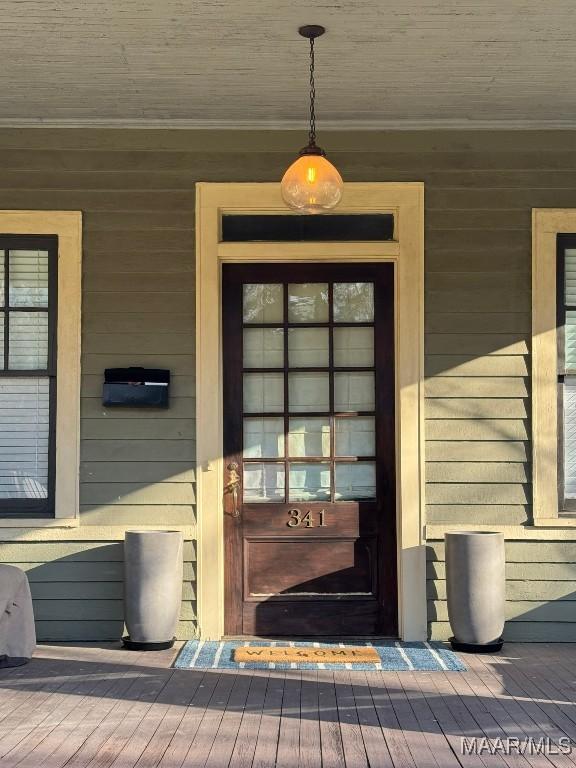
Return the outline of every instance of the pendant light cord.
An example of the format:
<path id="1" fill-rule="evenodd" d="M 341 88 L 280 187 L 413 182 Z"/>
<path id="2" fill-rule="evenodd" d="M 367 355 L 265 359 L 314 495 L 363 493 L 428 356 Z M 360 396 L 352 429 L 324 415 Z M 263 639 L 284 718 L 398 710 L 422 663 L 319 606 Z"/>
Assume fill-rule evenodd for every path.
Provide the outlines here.
<path id="1" fill-rule="evenodd" d="M 315 68 L 314 45 L 314 37 L 310 37 L 310 118 L 309 141 L 309 147 L 316 147 L 316 129 L 315 106 L 315 83 L 314 72 Z"/>

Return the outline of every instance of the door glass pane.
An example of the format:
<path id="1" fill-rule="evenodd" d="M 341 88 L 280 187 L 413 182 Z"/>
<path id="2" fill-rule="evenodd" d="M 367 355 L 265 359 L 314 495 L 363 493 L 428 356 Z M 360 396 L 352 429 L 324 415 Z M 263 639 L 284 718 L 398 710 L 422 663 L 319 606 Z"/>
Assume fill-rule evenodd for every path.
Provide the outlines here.
<path id="1" fill-rule="evenodd" d="M 376 474 L 374 462 L 337 462 L 335 466 L 335 498 L 338 500 L 353 500 L 374 499 L 376 496 Z"/>
<path id="2" fill-rule="evenodd" d="M 283 323 L 283 286 L 280 284 L 245 284 L 243 287 L 243 322 L 248 324 L 253 323 Z"/>
<path id="3" fill-rule="evenodd" d="M 4 250 L 0 250 L 0 306 L 4 307 L 5 299 L 5 254 Z"/>
<path id="4" fill-rule="evenodd" d="M 337 418 L 335 425 L 335 455 L 340 456 L 375 456 L 375 417 L 349 417 L 347 418 Z"/>
<path id="5" fill-rule="evenodd" d="M 10 305 L 17 307 L 25 306 L 42 307 L 48 307 L 48 252 L 40 250 L 10 250 L 9 255 L 9 291 Z"/>
<path id="6" fill-rule="evenodd" d="M 291 418 L 289 422 L 288 451 L 290 456 L 299 457 L 317 457 L 330 456 L 330 424 L 328 420 L 323 418 Z"/>
<path id="7" fill-rule="evenodd" d="M 335 283 L 333 297 L 333 313 L 335 322 L 372 322 L 374 319 L 374 288 L 373 283 L 357 283 Z"/>
<path id="8" fill-rule="evenodd" d="M 327 367 L 329 364 L 329 332 L 327 328 L 291 328 L 288 332 L 289 358 L 289 367 Z"/>
<path id="9" fill-rule="evenodd" d="M 10 333 L 9 352 L 9 368 L 13 370 L 22 369 L 46 369 L 48 362 L 48 312 L 10 312 L 9 317 L 9 329 Z"/>
<path id="10" fill-rule="evenodd" d="M 329 317 L 328 296 L 328 283 L 303 283 L 301 284 L 290 284 L 288 288 L 288 322 L 293 323 L 320 322 L 328 322 Z"/>
<path id="11" fill-rule="evenodd" d="M 337 367 L 372 367 L 374 364 L 374 329 L 371 327 L 336 327 L 334 330 L 334 365 Z"/>
<path id="12" fill-rule="evenodd" d="M 243 363 L 245 368 L 282 368 L 284 364 L 284 331 L 280 328 L 245 328 L 243 332 Z"/>
<path id="13" fill-rule="evenodd" d="M 289 403 L 289 411 L 294 412 L 318 412 L 329 411 L 329 373 L 290 373 L 288 377 Z"/>
<path id="14" fill-rule="evenodd" d="M 250 464 L 244 464 L 243 481 L 243 498 L 245 502 L 278 502 L 284 500 L 285 492 L 285 470 L 283 464 L 263 463 Z"/>
<path id="15" fill-rule="evenodd" d="M 282 412 L 284 408 L 284 378 L 282 373 L 249 373 L 244 375 L 243 380 L 243 409 L 245 413 L 253 413 Z"/>
<path id="16" fill-rule="evenodd" d="M 248 459 L 259 458 L 275 458 L 284 456 L 284 418 L 245 418 L 243 424 L 243 433 L 244 443 L 243 456 Z"/>
<path id="17" fill-rule="evenodd" d="M 374 374 L 371 372 L 354 372 L 350 373 L 334 373 L 334 407 L 337 412 L 355 411 L 369 411 L 374 410 L 375 403 L 374 380 Z"/>
<path id="18" fill-rule="evenodd" d="M 330 500 L 330 463 L 319 462 L 317 463 L 291 463 L 290 467 L 289 484 L 289 501 L 298 501 Z"/>

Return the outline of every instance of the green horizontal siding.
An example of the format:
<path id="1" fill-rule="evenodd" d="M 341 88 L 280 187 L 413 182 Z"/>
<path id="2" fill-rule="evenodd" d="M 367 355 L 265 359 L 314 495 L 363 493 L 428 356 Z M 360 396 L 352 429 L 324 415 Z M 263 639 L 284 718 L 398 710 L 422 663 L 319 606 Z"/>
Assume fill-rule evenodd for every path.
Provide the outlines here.
<path id="1" fill-rule="evenodd" d="M 123 621 L 117 620 L 93 619 L 95 620 L 49 620 L 36 622 L 36 627 L 38 640 L 46 642 L 53 641 L 100 642 L 109 641 L 118 641 L 125 633 Z M 184 640 L 194 638 L 197 632 L 197 626 L 195 621 L 180 621 L 177 626 L 176 635 L 177 639 Z"/>
<path id="2" fill-rule="evenodd" d="M 576 546 L 573 542 L 527 540 L 506 542 L 506 623 L 504 637 L 510 641 L 515 640 L 557 642 L 576 642 Z M 433 639 L 444 640 L 451 636 L 447 608 L 445 552 L 444 542 L 429 542 L 427 549 L 427 585 L 429 632 Z"/>
<path id="3" fill-rule="evenodd" d="M 26 572 L 31 588 L 38 640 L 75 640 L 80 641 L 117 640 L 125 633 L 123 599 L 124 581 L 123 542 L 5 542 L 0 544 L 0 562 L 15 565 Z M 196 542 L 186 541 L 184 545 L 182 600 L 178 635 L 182 640 L 195 635 L 196 627 Z"/>
<path id="4" fill-rule="evenodd" d="M 547 621 L 543 622 L 506 622 L 503 638 L 507 642 L 542 642 L 546 643 L 557 642 L 571 643 L 576 641 L 576 622 L 558 622 Z M 448 622 L 438 622 L 434 621 L 429 623 L 429 635 L 436 640 L 447 640 L 453 635 Z"/>
<path id="5" fill-rule="evenodd" d="M 195 519 L 195 364 L 194 185 L 196 181 L 277 181 L 294 156 L 293 132 L 256 132 L 2 129 L 0 135 L 0 207 L 12 209 L 82 209 L 84 217 L 81 490 L 82 525 L 192 524 Z M 532 207 L 574 207 L 576 153 L 573 132 L 408 131 L 358 134 L 337 131 L 327 137 L 333 159 L 349 181 L 424 181 L 426 186 L 425 351 L 427 516 L 430 522 L 519 524 L 531 519 L 530 422 L 530 224 Z M 54 583 L 55 600 L 116 601 L 120 560 L 102 557 L 97 544 L 77 543 L 76 552 L 47 549 L 37 561 L 29 561 L 29 545 L 15 545 L 17 552 L 0 548 L 0 561 L 40 564 L 29 569 L 34 590 Z M 115 411 L 101 406 L 103 368 L 133 364 L 171 368 L 172 407 L 166 411 Z M 568 546 L 544 544 L 536 557 L 533 542 L 511 542 L 508 578 L 517 583 L 536 571 L 545 583 L 569 582 L 576 557 Z M 67 621 L 40 620 L 42 636 L 54 639 L 101 639 L 118 635 L 118 620 Z M 545 628 L 568 639 L 570 623 L 551 619 L 510 622 L 518 639 L 545 638 Z M 433 544 L 428 577 L 442 581 L 443 555 Z M 60 581 L 42 580 L 38 575 L 52 563 Z M 193 630 L 193 619 L 181 624 L 182 637 Z M 431 623 L 441 634 L 446 622 Z M 548 598 L 541 591 L 535 602 L 545 603 Z M 194 579 L 190 559 L 186 578 Z M 551 586 L 550 601 L 558 594 Z"/>

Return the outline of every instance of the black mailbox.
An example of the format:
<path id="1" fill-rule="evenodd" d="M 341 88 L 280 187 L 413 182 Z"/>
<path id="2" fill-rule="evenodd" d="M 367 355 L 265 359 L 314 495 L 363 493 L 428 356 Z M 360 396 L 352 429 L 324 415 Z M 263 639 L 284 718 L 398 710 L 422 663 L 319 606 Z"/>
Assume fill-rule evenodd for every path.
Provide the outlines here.
<path id="1" fill-rule="evenodd" d="M 138 407 L 167 408 L 169 404 L 169 392 L 170 374 L 169 370 L 131 367 L 127 368 L 105 369 L 105 379 L 103 387 L 103 405 L 109 407 L 117 406 Z"/>

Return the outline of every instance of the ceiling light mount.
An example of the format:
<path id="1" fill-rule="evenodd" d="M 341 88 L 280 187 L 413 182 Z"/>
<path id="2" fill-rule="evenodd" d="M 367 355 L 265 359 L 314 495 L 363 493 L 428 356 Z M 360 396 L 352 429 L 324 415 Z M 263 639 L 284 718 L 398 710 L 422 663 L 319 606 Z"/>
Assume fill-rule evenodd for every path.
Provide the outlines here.
<path id="1" fill-rule="evenodd" d="M 326 28 L 320 25 L 305 25 L 300 27 L 298 31 L 300 35 L 311 40 L 317 38 L 321 36 L 326 33 Z"/>
<path id="2" fill-rule="evenodd" d="M 302 213 L 320 213 L 334 207 L 341 201 L 343 182 L 336 168 L 326 159 L 324 150 L 316 145 L 316 126 L 315 103 L 316 96 L 315 77 L 315 55 L 314 44 L 316 39 L 325 33 L 325 27 L 318 25 L 306 25 L 299 28 L 299 34 L 309 40 L 310 47 L 309 86 L 309 142 L 299 153 L 299 158 L 288 168 L 282 180 L 281 191 L 285 203 L 292 209 Z"/>

